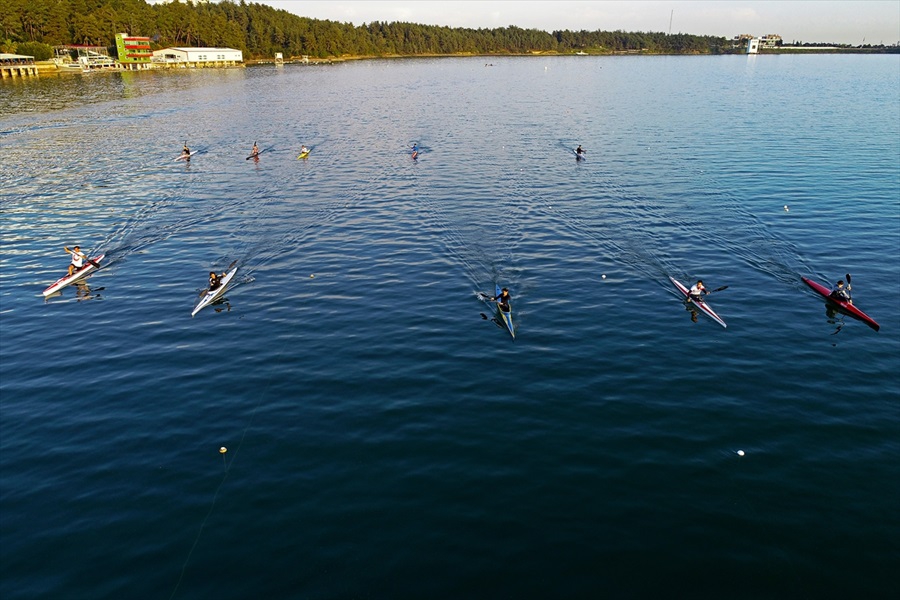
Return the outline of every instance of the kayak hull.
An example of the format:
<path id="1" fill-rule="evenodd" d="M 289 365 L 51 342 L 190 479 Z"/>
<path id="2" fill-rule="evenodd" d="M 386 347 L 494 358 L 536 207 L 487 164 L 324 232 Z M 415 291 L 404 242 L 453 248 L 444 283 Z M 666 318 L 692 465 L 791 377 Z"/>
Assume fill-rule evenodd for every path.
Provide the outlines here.
<path id="1" fill-rule="evenodd" d="M 300 159 L 304 159 L 308 157 L 310 152 L 308 151 L 304 152 L 301 152 L 297 157 L 298 161 Z"/>
<path id="2" fill-rule="evenodd" d="M 691 303 L 724 328 L 727 328 L 725 321 L 720 317 L 715 312 L 706 302 L 696 299 L 691 299 Z M 688 288 L 672 277 L 669 278 L 678 290 L 684 295 L 686 299 L 690 299 L 690 292 Z"/>
<path id="3" fill-rule="evenodd" d="M 72 284 L 84 279 L 98 269 L 92 263 L 99 264 L 105 255 L 101 254 L 91 259 L 92 262 L 86 262 L 84 266 L 70 276 L 68 275 L 62 277 L 45 289 L 42 293 L 44 297 L 49 296 Z"/>
<path id="4" fill-rule="evenodd" d="M 511 314 L 511 304 L 510 307 L 510 311 L 506 312 L 500 309 L 500 305 L 498 301 L 497 305 L 497 309 L 499 313 L 501 318 L 510 334 L 515 340 L 515 334 L 514 327 Z M 502 292 L 500 286 L 495 284 L 495 297 L 499 297 Z"/>
<path id="5" fill-rule="evenodd" d="M 871 317 L 851 303 L 831 297 L 831 289 L 809 279 L 801 276 L 801 280 L 809 287 L 820 295 L 824 297 L 829 304 L 839 309 L 844 313 L 849 315 L 862 321 L 868 325 L 876 331 L 880 330 L 880 325 Z"/>
<path id="6" fill-rule="evenodd" d="M 212 291 L 208 291 L 201 299 L 193 310 L 191 314 L 192 317 L 205 307 L 219 299 L 224 293 L 226 288 L 236 273 L 238 268 L 236 265 L 223 277 L 220 286 Z"/>

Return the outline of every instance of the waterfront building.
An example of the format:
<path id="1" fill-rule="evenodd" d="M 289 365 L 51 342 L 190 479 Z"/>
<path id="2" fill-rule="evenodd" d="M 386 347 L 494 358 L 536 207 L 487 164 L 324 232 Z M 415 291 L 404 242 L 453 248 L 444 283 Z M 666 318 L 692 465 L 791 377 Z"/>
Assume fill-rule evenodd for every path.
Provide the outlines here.
<path id="1" fill-rule="evenodd" d="M 151 68 L 153 55 L 151 50 L 149 37 L 140 37 L 130 36 L 125 33 L 119 33 L 115 36 L 118 60 L 123 69 L 129 70 L 144 69 Z"/>
<path id="2" fill-rule="evenodd" d="M 189 47 L 172 47 L 154 51 L 152 60 L 158 66 L 181 67 L 212 67 L 237 66 L 243 63 L 242 51 L 229 48 Z"/>

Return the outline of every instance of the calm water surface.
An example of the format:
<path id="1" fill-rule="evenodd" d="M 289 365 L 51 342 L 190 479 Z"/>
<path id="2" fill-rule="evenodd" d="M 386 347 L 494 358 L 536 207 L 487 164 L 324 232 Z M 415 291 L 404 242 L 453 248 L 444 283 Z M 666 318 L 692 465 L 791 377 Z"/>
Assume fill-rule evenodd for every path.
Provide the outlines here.
<path id="1" fill-rule="evenodd" d="M 0 87 L 2 205 L 0 419 L 0 597 L 18 598 L 306 598 L 889 597 L 896 593 L 900 535 L 900 56 L 731 56 L 727 57 L 494 58 L 376 61 L 337 65 L 172 73 L 131 73 L 5 82 Z M 882 324 L 878 332 L 849 317 L 831 314 L 799 277 L 831 282 L 851 272 L 856 303 Z M 63 273 L 72 244 L 107 255 L 104 269 L 45 301 L 40 292 Z M 667 277 L 726 288 L 709 297 L 728 329 L 683 305 Z M 223 270 L 236 259 L 240 268 L 224 302 L 189 316 L 210 270 Z M 516 340 L 499 327 L 478 292 L 492 292 L 496 281 L 512 290 Z M 184 141 L 200 152 L 187 164 L 175 160 Z M 244 159 L 255 140 L 264 151 L 257 161 Z M 295 159 L 301 143 L 313 149 L 308 160 Z M 576 163 L 572 148 L 585 146 L 588 159 Z"/>

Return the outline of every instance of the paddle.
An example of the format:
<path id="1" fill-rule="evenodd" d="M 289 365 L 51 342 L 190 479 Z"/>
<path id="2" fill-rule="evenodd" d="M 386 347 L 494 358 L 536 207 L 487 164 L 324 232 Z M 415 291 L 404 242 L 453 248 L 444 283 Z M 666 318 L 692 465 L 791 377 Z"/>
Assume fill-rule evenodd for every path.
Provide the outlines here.
<path id="1" fill-rule="evenodd" d="M 712 293 L 722 291 L 728 288 L 730 286 L 726 285 L 725 285 L 710 291 L 709 293 Z"/>
<path id="2" fill-rule="evenodd" d="M 248 160 L 257 156 L 265 150 L 257 150 L 256 152 L 252 152 L 245 160 Z M 255 148 L 257 144 L 255 140 L 254 145 Z"/>
<path id="3" fill-rule="evenodd" d="M 846 273 L 848 299 L 851 303 L 852 301 L 851 284 L 851 275 L 848 273 Z"/>

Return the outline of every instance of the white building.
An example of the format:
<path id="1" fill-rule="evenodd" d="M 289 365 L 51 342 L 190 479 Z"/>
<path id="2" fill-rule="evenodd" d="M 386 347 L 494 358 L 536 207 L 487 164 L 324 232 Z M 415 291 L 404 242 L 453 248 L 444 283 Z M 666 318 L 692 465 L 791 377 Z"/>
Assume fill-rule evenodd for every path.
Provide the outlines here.
<path id="1" fill-rule="evenodd" d="M 176 66 L 194 67 L 215 66 L 234 66 L 243 62 L 242 51 L 228 48 L 178 47 L 174 47 L 153 51 L 153 63 Z"/>

